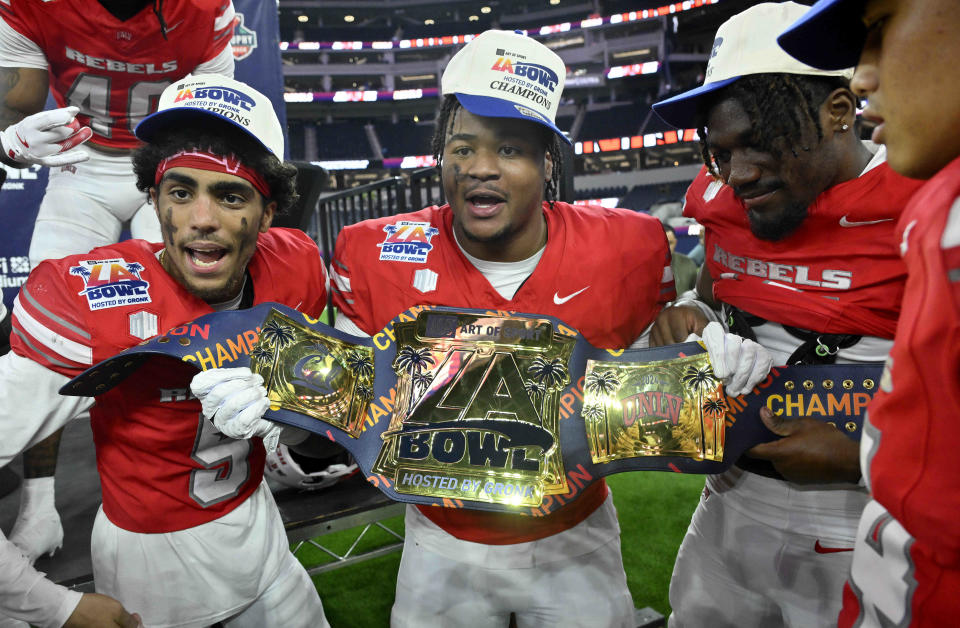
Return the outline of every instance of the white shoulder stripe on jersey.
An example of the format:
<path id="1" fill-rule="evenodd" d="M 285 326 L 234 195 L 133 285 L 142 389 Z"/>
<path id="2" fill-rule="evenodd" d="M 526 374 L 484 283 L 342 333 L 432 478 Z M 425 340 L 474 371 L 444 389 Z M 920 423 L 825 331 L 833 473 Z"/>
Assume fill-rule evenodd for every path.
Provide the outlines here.
<path id="1" fill-rule="evenodd" d="M 668 265 L 663 268 L 663 272 L 661 280 L 661 283 L 665 283 L 673 281 L 674 279 L 671 266 Z"/>
<path id="2" fill-rule="evenodd" d="M 214 27 L 214 31 L 219 31 L 229 26 L 235 18 L 235 10 L 232 2 L 231 1 L 222 14 L 215 20 Z"/>
<path id="3" fill-rule="evenodd" d="M 330 275 L 334 282 L 337 288 L 342 292 L 351 292 L 351 286 L 350 279 L 341 275 L 331 268 Z"/>
<path id="4" fill-rule="evenodd" d="M 960 197 L 954 201 L 950 209 L 943 233 L 941 237 L 941 249 L 947 249 L 954 248 L 960 245 Z"/>
<path id="5" fill-rule="evenodd" d="M 13 313 L 22 328 L 48 349 L 63 358 L 70 361 L 83 364 L 92 364 L 92 348 L 68 339 L 46 327 L 31 316 L 22 305 L 19 294 L 15 299 Z"/>
<path id="6" fill-rule="evenodd" d="M 62 362 L 51 356 L 35 345 L 23 332 L 18 329 L 13 329 L 11 333 L 17 336 L 35 353 L 44 357 L 49 363 L 66 368 L 72 368 L 73 365 Z"/>
<path id="7" fill-rule="evenodd" d="M 19 293 L 26 297 L 31 306 L 56 323 L 75 333 L 85 339 L 90 340 L 91 336 L 89 332 L 56 315 L 40 304 L 32 295 L 26 287 L 23 287 Z"/>
<path id="8" fill-rule="evenodd" d="M 194 74 L 215 74 L 232 78 L 235 70 L 235 59 L 232 51 L 232 47 L 228 43 L 215 57 L 200 64 L 191 72 Z"/>
<path id="9" fill-rule="evenodd" d="M 0 17 L 0 67 L 13 67 L 34 68 L 44 70 L 48 69 L 48 62 L 43 52 L 37 44 L 14 29 Z"/>

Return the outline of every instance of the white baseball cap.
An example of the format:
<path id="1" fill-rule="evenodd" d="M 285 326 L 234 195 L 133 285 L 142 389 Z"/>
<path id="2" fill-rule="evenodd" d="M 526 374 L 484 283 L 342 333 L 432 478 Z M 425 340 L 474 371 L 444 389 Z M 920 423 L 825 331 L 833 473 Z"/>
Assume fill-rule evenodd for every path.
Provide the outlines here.
<path id="1" fill-rule="evenodd" d="M 441 90 L 444 95 L 454 94 L 462 106 L 473 114 L 488 117 L 508 117 L 532 121 L 547 127 L 567 142 L 572 143 L 556 126 L 555 121 L 565 81 L 566 69 L 564 62 L 557 54 L 538 41 L 522 34 L 499 30 L 488 30 L 477 36 L 454 55 L 445 69 L 441 79 Z"/>
<path id="2" fill-rule="evenodd" d="M 245 132 L 280 160 L 284 159 L 284 138 L 281 126 L 270 100 L 265 96 L 245 83 L 219 75 L 189 75 L 171 84 L 161 94 L 157 111 L 143 119 L 135 129 L 135 135 L 143 141 L 150 142 L 168 130 L 177 128 L 187 122 L 202 121 L 212 116 L 226 121 Z"/>
<path id="3" fill-rule="evenodd" d="M 778 45 L 777 36 L 804 14 L 810 7 L 793 2 L 757 4 L 730 18 L 719 27 L 715 37 L 703 85 L 663 101 L 653 104 L 654 111 L 667 123 L 680 128 L 692 125 L 695 121 L 699 105 L 703 98 L 747 75 L 767 73 L 778 73 L 803 75 L 852 77 L 853 68 L 822 70 L 802 63 L 787 53 Z"/>

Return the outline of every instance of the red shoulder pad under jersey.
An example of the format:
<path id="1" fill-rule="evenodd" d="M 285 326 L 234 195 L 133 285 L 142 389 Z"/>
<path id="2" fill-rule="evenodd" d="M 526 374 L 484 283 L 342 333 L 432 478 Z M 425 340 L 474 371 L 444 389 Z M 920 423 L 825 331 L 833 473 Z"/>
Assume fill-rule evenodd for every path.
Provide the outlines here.
<path id="1" fill-rule="evenodd" d="M 121 148 L 134 148 L 140 144 L 132 132 L 140 120 L 151 112 L 164 88 L 220 54 L 230 42 L 236 18 L 231 0 L 167 0 L 160 5 L 166 32 L 162 32 L 160 20 L 149 2 L 134 16 L 122 21 L 113 16 L 98 2 L 90 0 L 0 0 L 0 17 L 12 28 L 38 46 L 47 58 L 50 74 L 50 89 L 59 107 L 74 105 L 80 108 L 79 120 L 93 129 L 92 143 Z"/>
<path id="2" fill-rule="evenodd" d="M 315 242 L 303 232 L 296 229 L 272 228 L 259 236 L 257 253 L 251 260 L 249 270 L 254 283 L 254 294 L 256 302 L 274 301 L 286 304 L 313 317 L 318 317 L 326 306 L 327 296 L 327 277 L 322 257 Z"/>
<path id="3" fill-rule="evenodd" d="M 94 361 L 93 350 L 94 341 L 90 330 L 86 328 L 86 318 L 81 308 L 85 307 L 82 297 L 78 298 L 78 286 L 70 284 L 67 279 L 70 275 L 69 264 L 64 264 L 63 260 L 45 260 L 31 272 L 27 281 L 21 288 L 14 302 L 12 321 L 11 347 L 14 353 L 30 359 L 50 369 L 69 377 L 76 375 L 92 365 Z"/>
<path id="4" fill-rule="evenodd" d="M 957 487 L 956 449 L 960 438 L 960 320 L 960 157 L 939 172 L 916 195 L 900 221 L 898 242 L 909 271 L 903 302 L 903 312 L 880 388 L 869 408 L 868 423 L 863 436 L 867 483 L 875 497 L 940 564 L 954 570 L 960 568 L 960 491 Z"/>

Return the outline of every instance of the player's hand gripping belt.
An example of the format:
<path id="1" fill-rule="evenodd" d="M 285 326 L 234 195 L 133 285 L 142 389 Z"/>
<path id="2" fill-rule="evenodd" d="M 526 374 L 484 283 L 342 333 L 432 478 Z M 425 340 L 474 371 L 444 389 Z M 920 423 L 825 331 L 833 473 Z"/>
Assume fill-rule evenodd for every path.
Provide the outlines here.
<path id="1" fill-rule="evenodd" d="M 7 161 L 25 165 L 38 164 L 50 167 L 56 167 L 86 161 L 90 156 L 84 151 L 67 152 L 91 138 L 93 130 L 80 124 L 76 119 L 79 107 L 67 107 L 59 109 L 41 112 L 28 116 L 19 122 L 8 127 L 0 133 L 0 146 Z"/>
<path id="2" fill-rule="evenodd" d="M 766 378 L 772 366 L 772 358 L 765 348 L 753 341 L 724 331 L 722 325 L 716 322 L 709 322 L 703 330 L 701 338 L 692 334 L 687 340 L 702 340 L 708 351 L 714 374 L 723 381 L 726 393 L 731 396 L 736 396 L 750 392 L 755 386 Z"/>
<path id="3" fill-rule="evenodd" d="M 204 415 L 211 420 L 220 432 L 228 437 L 236 439 L 248 439 L 256 436 L 261 437 L 268 452 L 276 449 L 283 427 L 279 424 L 263 419 L 263 415 L 269 407 L 269 400 L 263 384 L 263 378 L 246 367 L 236 368 L 214 369 L 198 373 L 191 382 L 191 391 L 201 402 Z"/>

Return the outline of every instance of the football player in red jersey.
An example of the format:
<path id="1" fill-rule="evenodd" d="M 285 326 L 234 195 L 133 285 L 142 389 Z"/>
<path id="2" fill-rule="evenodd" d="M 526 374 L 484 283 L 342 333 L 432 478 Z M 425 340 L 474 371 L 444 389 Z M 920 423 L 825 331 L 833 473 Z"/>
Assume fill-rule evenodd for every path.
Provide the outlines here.
<path id="1" fill-rule="evenodd" d="M 155 108 L 157 98 L 167 85 L 191 72 L 233 76 L 234 62 L 230 43 L 235 17 L 230 0 L 167 0 L 161 4 L 145 0 L 59 0 L 51 3 L 32 0 L 0 0 L 0 162 L 21 169 L 35 163 L 51 167 L 47 188 L 37 218 L 29 252 L 32 268 L 44 259 L 62 257 L 118 241 L 123 225 L 129 223 L 133 237 L 153 241 L 162 240 L 154 212 L 136 187 L 129 154 L 140 143 L 132 132 L 137 123 Z M 21 510 L 10 538 L 33 558 L 56 549 L 62 543 L 63 531 L 54 504 L 54 475 L 60 432 L 25 453 Z M 60 109 L 41 112 L 49 89 Z M 84 148 L 70 149 L 89 138 Z"/>
<path id="2" fill-rule="evenodd" d="M 901 217 L 893 236 L 908 270 L 902 313 L 880 388 L 869 408 L 860 454 L 864 477 L 872 497 L 861 518 L 839 621 L 841 628 L 892 626 L 937 627 L 955 625 L 960 614 L 960 492 L 956 462 L 960 409 L 960 136 L 955 131 L 960 123 L 960 74 L 955 63 L 960 50 L 960 12 L 954 0 L 822 0 L 778 39 L 783 47 L 798 58 L 817 67 L 856 66 L 851 88 L 868 102 L 862 115 L 877 124 L 872 139 L 886 145 L 891 167 L 907 176 L 929 180 L 915 195 Z"/>
<path id="3" fill-rule="evenodd" d="M 798 62 L 780 49 L 774 37 L 808 8 L 791 2 L 758 4 L 731 18 L 718 29 L 704 85 L 653 106 L 660 116 L 677 127 L 699 126 L 706 166 L 687 191 L 684 213 L 706 226 L 706 259 L 698 290 L 664 311 L 652 333 L 657 343 L 677 342 L 715 316 L 705 303 L 724 306 L 734 332 L 756 338 L 782 364 L 884 361 L 889 351 L 900 309 L 906 271 L 893 238 L 896 222 L 918 184 L 894 173 L 885 162 L 883 149 L 863 144 L 853 131 L 857 101 L 849 86 L 849 69 L 822 71 Z M 856 443 L 826 423 L 810 418 L 788 422 L 763 412 L 764 421 L 782 439 L 755 447 L 728 472 L 707 477 L 705 490 L 680 549 L 670 586 L 671 626 L 785 626 L 798 627 L 833 626 L 841 603 L 840 589 L 848 571 L 858 518 L 868 496 L 861 485 Z M 786 416 L 796 417 L 797 407 L 783 407 Z"/>
<path id="4" fill-rule="evenodd" d="M 675 297 L 666 238 L 657 219 L 628 210 L 580 207 L 553 200 L 562 167 L 560 141 L 567 141 L 554 122 L 565 75 L 565 64 L 556 54 L 532 38 L 505 31 L 485 31 L 452 57 L 441 78 L 444 97 L 432 142 L 449 205 L 354 224 L 340 232 L 331 269 L 338 329 L 360 336 L 374 335 L 382 349 L 391 342 L 380 330 L 400 312 L 417 305 L 434 305 L 547 314 L 571 324 L 593 345 L 612 349 L 646 345 L 646 330 L 664 304 Z M 406 537 L 391 620 L 392 627 L 501 627 L 515 614 L 519 626 L 632 627 L 634 612 L 620 553 L 619 526 L 607 484 L 599 480 L 559 507 L 537 517 L 466 509 L 407 506 Z M 263 396 L 262 388 L 250 398 L 217 383 L 217 371 L 205 371 L 193 379 L 193 390 L 208 409 L 208 396 L 220 396 L 239 409 Z M 755 382 L 767 373 L 758 345 L 720 336 L 744 351 L 730 378 Z M 252 422 L 248 412 L 240 411 L 237 421 Z M 214 421 L 229 421 L 218 409 Z"/>
<path id="5" fill-rule="evenodd" d="M 289 550 L 283 524 L 262 476 L 265 452 L 261 438 L 276 441 L 280 428 L 248 433 L 256 439 L 228 439 L 202 416 L 200 403 L 189 395 L 189 373 L 164 363 L 152 366 L 95 399 L 57 396 L 56 391 L 72 377 L 100 360 L 206 313 L 275 300 L 317 315 L 326 303 L 326 276 L 316 244 L 300 230 L 269 229 L 273 215 L 295 203 L 295 167 L 283 163 L 283 133 L 270 101 L 251 88 L 224 76 L 194 75 L 177 81 L 161 94 L 158 111 L 137 126 L 137 137 L 148 142 L 132 158 L 139 188 L 150 195 L 163 228 L 163 243 L 132 240 L 61 259 L 41 261 L 21 290 L 14 304 L 12 352 L 0 358 L 0 395 L 5 401 L 0 418 L 0 464 L 9 461 L 20 449 L 44 437 L 83 410 L 90 408 L 103 501 L 92 532 L 91 549 L 96 590 L 137 611 L 148 626 L 207 626 L 221 621 L 232 626 L 327 626 L 322 605 L 309 576 Z M 4 543 L 0 569 L 0 602 L 5 613 L 44 626 L 60 626 L 88 599 L 45 580 Z M 232 108 L 242 111 L 249 127 L 231 121 Z"/>

